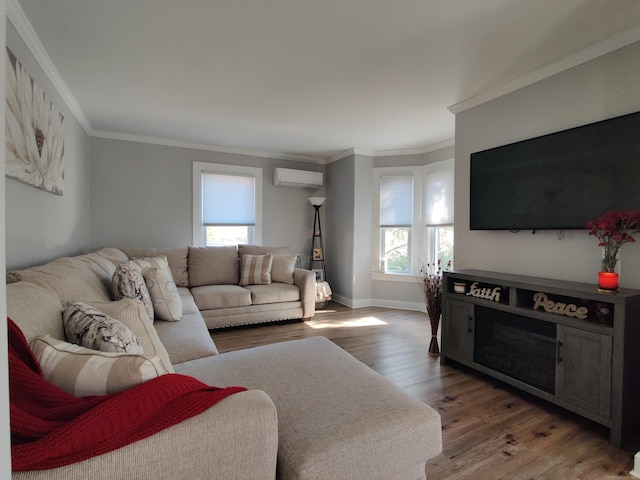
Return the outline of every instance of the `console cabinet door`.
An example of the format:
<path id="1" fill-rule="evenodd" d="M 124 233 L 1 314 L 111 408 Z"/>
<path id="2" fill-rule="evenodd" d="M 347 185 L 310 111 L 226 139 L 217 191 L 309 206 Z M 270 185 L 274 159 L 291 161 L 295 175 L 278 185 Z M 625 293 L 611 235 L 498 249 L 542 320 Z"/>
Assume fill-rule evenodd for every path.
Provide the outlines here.
<path id="1" fill-rule="evenodd" d="M 474 332 L 474 305 L 469 303 L 452 300 L 448 300 L 445 305 L 445 313 L 443 322 L 442 341 L 443 345 L 442 350 L 445 355 L 456 359 L 473 361 Z"/>
<path id="2" fill-rule="evenodd" d="M 612 338 L 609 336 L 559 325 L 557 331 L 557 341 L 556 394 L 558 398 L 605 418 L 610 418 L 611 404 Z"/>

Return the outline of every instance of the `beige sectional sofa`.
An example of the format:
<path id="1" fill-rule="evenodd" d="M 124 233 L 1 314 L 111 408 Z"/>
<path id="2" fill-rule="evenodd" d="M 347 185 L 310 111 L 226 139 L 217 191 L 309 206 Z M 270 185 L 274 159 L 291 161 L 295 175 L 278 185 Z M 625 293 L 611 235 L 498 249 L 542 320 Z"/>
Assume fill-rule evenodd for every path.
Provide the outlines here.
<path id="1" fill-rule="evenodd" d="M 168 257 L 175 283 L 183 282 L 184 257 L 173 249 L 144 250 L 106 248 L 83 255 L 57 259 L 47 264 L 9 273 L 7 289 L 7 313 L 21 329 L 30 343 L 47 335 L 64 342 L 63 311 L 66 306 L 79 301 L 102 308 L 116 318 L 133 317 L 146 328 L 155 354 L 170 361 L 169 371 L 195 377 L 208 384 L 219 386 L 239 385 L 247 387 L 247 391 L 232 395 L 201 414 L 126 447 L 74 464 L 44 471 L 14 472 L 14 479 L 108 479 L 119 478 L 156 479 L 164 478 L 215 479 L 368 479 L 402 480 L 426 478 L 424 463 L 441 451 L 441 424 L 438 412 L 409 395 L 323 337 L 314 337 L 222 354 L 218 353 L 208 329 L 227 324 L 253 323 L 276 317 L 306 317 L 314 312 L 306 308 L 308 287 L 314 300 L 314 288 L 305 283 L 307 276 L 301 271 L 292 285 L 300 285 L 300 300 L 292 300 L 283 292 L 285 307 L 266 317 L 251 305 L 199 309 L 196 287 L 178 286 L 183 311 L 180 321 L 150 321 L 140 300 L 126 298 L 115 301 L 112 297 L 112 278 L 118 265 L 129 261 L 130 257 L 153 255 Z"/>
<path id="2" fill-rule="evenodd" d="M 315 279 L 310 271 L 295 268 L 296 256 L 291 253 L 288 247 L 274 247 L 247 245 L 225 247 L 143 248 L 120 248 L 129 258 L 166 256 L 177 286 L 190 289 L 191 294 L 204 319 L 208 329 L 212 329 L 251 324 L 313 317 L 315 310 Z M 263 255 L 268 253 L 274 255 L 271 273 L 272 281 L 269 285 L 239 285 L 243 255 Z"/>

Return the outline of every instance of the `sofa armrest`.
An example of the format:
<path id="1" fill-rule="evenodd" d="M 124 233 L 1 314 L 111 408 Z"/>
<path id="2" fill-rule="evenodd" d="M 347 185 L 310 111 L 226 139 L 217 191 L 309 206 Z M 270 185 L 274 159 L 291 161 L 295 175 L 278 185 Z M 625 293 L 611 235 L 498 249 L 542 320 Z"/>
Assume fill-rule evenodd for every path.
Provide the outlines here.
<path id="1" fill-rule="evenodd" d="M 294 283 L 300 290 L 300 296 L 303 306 L 303 318 L 312 318 L 315 314 L 316 286 L 315 275 L 313 271 L 297 268 L 294 271 Z"/>
<path id="2" fill-rule="evenodd" d="M 44 471 L 13 472 L 13 480 L 34 479 L 64 480 L 75 479 L 110 480 L 116 478 L 129 478 L 154 480 L 183 478 L 196 479 L 239 479 L 271 480 L 275 479 L 278 442 L 276 407 L 264 391 L 251 390 L 231 395 L 202 413 L 144 439 L 117 450 L 70 465 Z"/>

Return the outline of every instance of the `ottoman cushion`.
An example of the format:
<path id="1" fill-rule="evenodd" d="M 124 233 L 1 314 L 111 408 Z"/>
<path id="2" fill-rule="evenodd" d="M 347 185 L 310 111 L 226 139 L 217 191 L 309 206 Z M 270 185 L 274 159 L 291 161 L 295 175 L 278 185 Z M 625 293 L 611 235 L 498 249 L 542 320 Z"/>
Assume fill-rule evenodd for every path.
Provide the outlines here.
<path id="1" fill-rule="evenodd" d="M 265 391 L 277 406 L 279 432 L 278 475 L 279 480 L 384 479 L 410 480 L 425 478 L 425 462 L 442 450 L 440 416 L 435 410 L 414 398 L 325 338 L 312 337 L 307 339 L 286 342 L 228 353 L 175 366 L 177 372 L 194 376 L 205 382 L 222 386 L 234 384 Z"/>

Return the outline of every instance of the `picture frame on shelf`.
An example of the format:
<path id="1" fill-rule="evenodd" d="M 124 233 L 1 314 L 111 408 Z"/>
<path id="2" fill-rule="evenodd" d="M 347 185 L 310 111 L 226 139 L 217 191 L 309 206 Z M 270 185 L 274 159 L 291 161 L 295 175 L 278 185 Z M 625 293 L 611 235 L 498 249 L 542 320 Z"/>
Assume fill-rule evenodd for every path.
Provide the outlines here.
<path id="1" fill-rule="evenodd" d="M 322 248 L 314 248 L 313 251 L 313 260 L 315 261 L 319 261 L 323 260 L 323 253 Z"/>
<path id="2" fill-rule="evenodd" d="M 323 269 L 313 269 L 311 270 L 315 273 L 315 277 L 317 283 L 318 282 L 324 281 L 324 273 Z"/>

